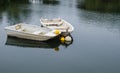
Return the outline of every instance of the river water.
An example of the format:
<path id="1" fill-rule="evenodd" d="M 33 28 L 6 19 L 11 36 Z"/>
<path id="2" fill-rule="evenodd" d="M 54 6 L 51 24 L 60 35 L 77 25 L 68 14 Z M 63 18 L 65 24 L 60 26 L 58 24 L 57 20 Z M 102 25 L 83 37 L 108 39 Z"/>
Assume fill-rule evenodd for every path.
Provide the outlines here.
<path id="1" fill-rule="evenodd" d="M 15 3 L 7 5 L 0 7 L 0 73 L 120 73 L 120 14 L 114 13 L 102 13 L 90 11 L 85 10 L 77 8 L 75 0 L 70 0 L 72 1 L 66 0 L 60 0 L 60 2 L 54 3 L 45 4 L 40 2 L 41 3 L 21 4 Z M 53 41 L 53 40 L 49 42 L 39 42 L 21 39 L 11 37 L 7 37 L 4 27 L 18 23 L 24 22 L 25 23 L 36 25 L 40 25 L 39 19 L 42 17 L 45 18 L 54 18 L 59 17 L 64 19 L 73 25 L 75 29 L 71 34 L 73 41 L 69 43 L 66 44 L 61 42 Z"/>

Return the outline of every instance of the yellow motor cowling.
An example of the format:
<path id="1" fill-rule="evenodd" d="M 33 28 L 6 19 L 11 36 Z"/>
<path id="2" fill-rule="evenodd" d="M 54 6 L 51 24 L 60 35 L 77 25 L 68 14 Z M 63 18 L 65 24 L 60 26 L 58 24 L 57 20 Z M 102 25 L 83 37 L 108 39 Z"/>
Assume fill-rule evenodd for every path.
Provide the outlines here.
<path id="1" fill-rule="evenodd" d="M 59 33 L 60 35 L 60 30 L 55 30 L 54 33 L 58 35 Z"/>
<path id="2" fill-rule="evenodd" d="M 60 38 L 61 42 L 64 42 L 65 40 L 65 38 L 63 36 Z"/>

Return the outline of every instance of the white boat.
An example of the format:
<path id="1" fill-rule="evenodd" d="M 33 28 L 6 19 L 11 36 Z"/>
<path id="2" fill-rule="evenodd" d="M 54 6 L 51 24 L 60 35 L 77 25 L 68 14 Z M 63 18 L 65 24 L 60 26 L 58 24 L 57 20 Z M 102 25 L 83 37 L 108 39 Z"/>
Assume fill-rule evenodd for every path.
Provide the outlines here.
<path id="1" fill-rule="evenodd" d="M 66 35 L 70 33 L 74 30 L 74 28 L 71 24 L 64 20 L 59 18 L 53 19 L 45 19 L 41 18 L 40 21 L 43 27 L 46 27 L 52 29 L 56 29 L 61 31 L 61 34 Z"/>
<path id="2" fill-rule="evenodd" d="M 57 33 L 56 30 L 48 29 L 50 28 L 41 27 L 36 25 L 32 25 L 23 23 L 19 23 L 21 24 L 18 24 L 6 27 L 5 28 L 6 31 L 8 36 L 14 36 L 15 37 L 27 39 L 41 41 L 45 41 L 55 37 L 61 33 L 61 32 L 57 30 Z"/>

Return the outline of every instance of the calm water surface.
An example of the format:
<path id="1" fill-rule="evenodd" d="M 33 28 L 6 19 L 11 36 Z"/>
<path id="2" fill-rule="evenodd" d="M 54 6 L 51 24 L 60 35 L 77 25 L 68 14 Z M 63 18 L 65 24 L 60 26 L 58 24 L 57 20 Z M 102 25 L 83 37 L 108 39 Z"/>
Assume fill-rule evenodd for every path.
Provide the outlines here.
<path id="1" fill-rule="evenodd" d="M 0 73 L 120 73 L 120 14 L 99 13 L 78 9 L 74 0 L 71 1 L 67 0 L 63 1 L 64 0 L 60 0 L 60 3 L 56 4 L 41 4 L 43 3 L 37 4 L 13 4 L 7 5 L 0 9 Z M 73 25 L 75 29 L 71 35 L 73 38 L 73 42 L 68 45 L 56 41 L 44 42 L 38 42 L 20 39 L 8 37 L 7 36 L 3 27 L 23 22 L 35 25 L 40 25 L 39 19 L 42 17 L 51 18 L 58 17 L 60 17 L 66 20 L 72 24 Z M 73 1 L 73 5 L 72 2 Z"/>

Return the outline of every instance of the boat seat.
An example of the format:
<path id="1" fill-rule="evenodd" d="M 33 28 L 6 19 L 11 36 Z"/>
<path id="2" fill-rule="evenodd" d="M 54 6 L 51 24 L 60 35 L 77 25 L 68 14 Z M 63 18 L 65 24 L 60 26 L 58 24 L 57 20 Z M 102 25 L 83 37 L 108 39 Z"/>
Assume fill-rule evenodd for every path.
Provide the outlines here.
<path id="1" fill-rule="evenodd" d="M 37 35 L 42 34 L 44 33 L 41 31 L 36 31 L 31 34 L 33 34 Z"/>
<path id="2" fill-rule="evenodd" d="M 63 24 L 63 21 L 60 19 L 50 19 L 52 20 L 46 19 L 41 19 L 42 22 L 47 26 L 59 26 Z"/>
<path id="3" fill-rule="evenodd" d="M 22 24 L 19 24 L 15 26 L 15 30 L 20 31 L 26 32 L 25 31 L 27 30 L 20 25 Z"/>
<path id="4" fill-rule="evenodd" d="M 17 30 L 21 29 L 21 25 L 19 24 L 15 26 L 16 31 Z"/>

